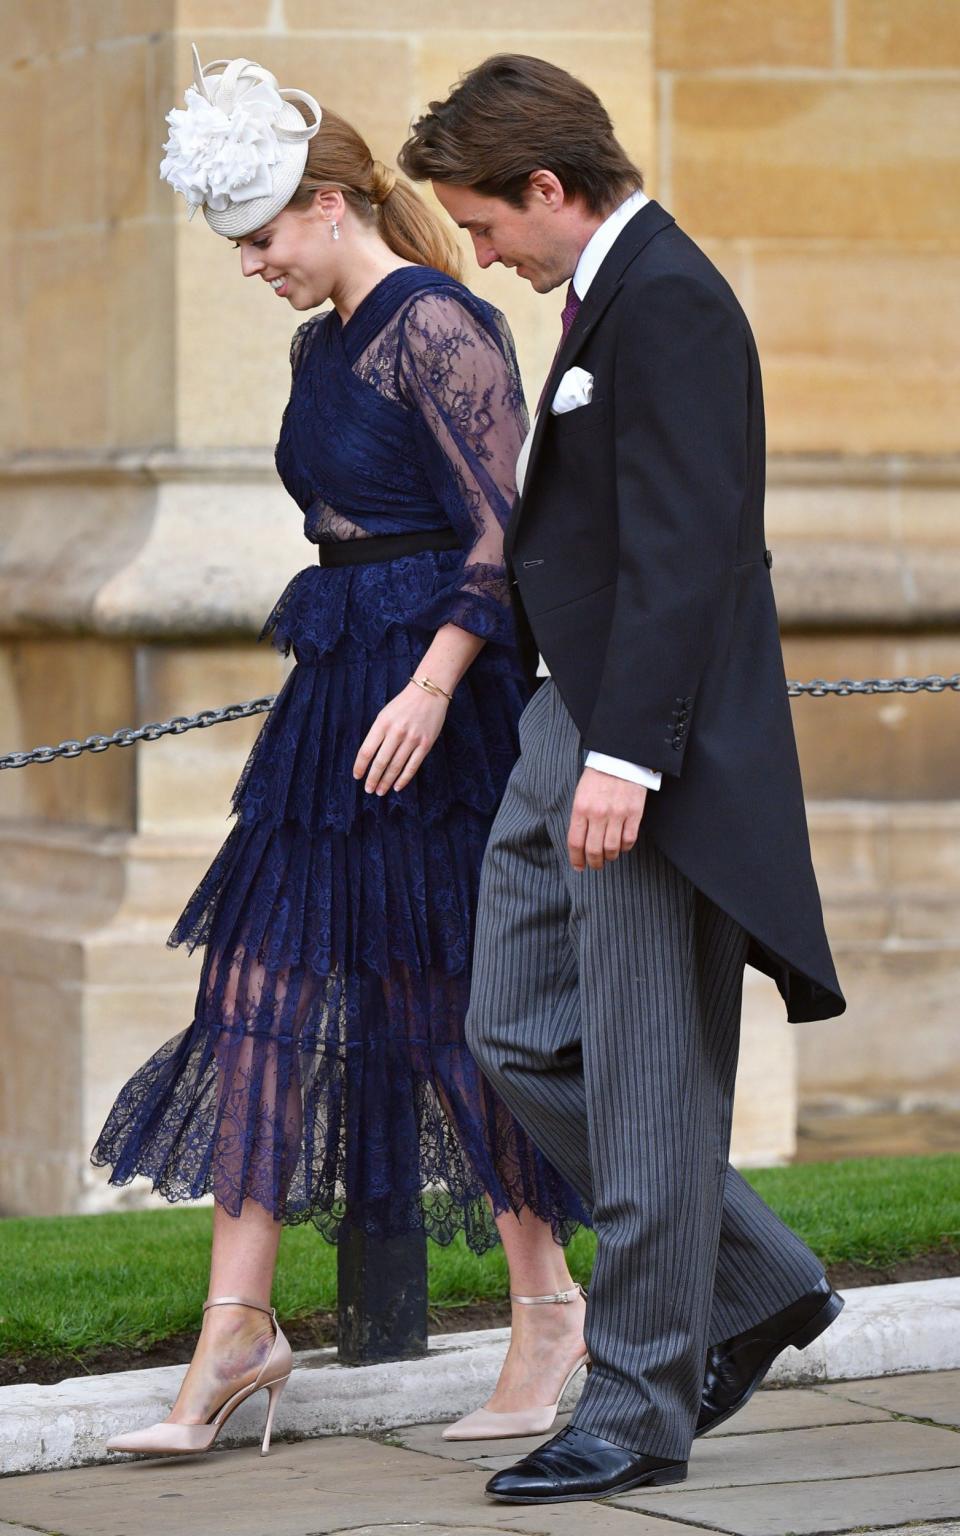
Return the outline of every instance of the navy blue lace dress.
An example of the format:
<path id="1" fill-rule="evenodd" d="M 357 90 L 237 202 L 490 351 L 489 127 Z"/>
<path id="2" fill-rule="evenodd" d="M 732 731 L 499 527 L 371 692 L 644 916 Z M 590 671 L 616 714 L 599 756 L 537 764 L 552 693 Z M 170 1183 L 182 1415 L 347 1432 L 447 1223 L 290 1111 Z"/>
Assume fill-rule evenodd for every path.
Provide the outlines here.
<path id="1" fill-rule="evenodd" d="M 300 572 L 283 593 L 264 629 L 297 660 L 255 744 L 234 795 L 235 825 L 172 933 L 170 944 L 206 945 L 194 1021 L 142 1067 L 120 1092 L 92 1154 L 118 1185 L 145 1174 L 171 1202 L 212 1193 L 234 1215 L 249 1196 L 286 1223 L 311 1221 L 331 1240 L 344 1220 L 382 1238 L 421 1227 L 443 1243 L 460 1228 L 478 1252 L 496 1239 L 490 1212 L 526 1207 L 548 1221 L 562 1240 L 585 1215 L 576 1196 L 538 1152 L 480 1075 L 462 1038 L 480 865 L 492 818 L 518 751 L 516 727 L 526 696 L 513 648 L 501 542 L 526 420 L 512 343 L 501 315 L 450 278 L 426 268 L 408 266 L 385 277 L 343 325 L 335 311 L 316 315 L 299 328 L 292 347 L 293 384 L 277 447 L 278 472 L 304 512 L 306 537 L 315 542 L 454 527 L 463 549 Z M 351 776 L 356 751 L 378 711 L 405 686 L 439 626 L 450 621 L 488 642 L 458 687 L 439 738 L 409 787 L 378 798 Z"/>

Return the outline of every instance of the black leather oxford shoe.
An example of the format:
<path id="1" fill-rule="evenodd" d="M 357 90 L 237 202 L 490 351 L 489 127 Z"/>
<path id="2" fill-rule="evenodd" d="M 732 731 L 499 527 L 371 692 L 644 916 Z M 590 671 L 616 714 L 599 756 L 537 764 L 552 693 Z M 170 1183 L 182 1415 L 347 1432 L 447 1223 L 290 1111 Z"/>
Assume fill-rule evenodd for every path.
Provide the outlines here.
<path id="1" fill-rule="evenodd" d="M 744 1406 L 769 1370 L 774 1360 L 787 1346 L 804 1349 L 833 1322 L 845 1304 L 824 1277 L 817 1287 L 755 1327 L 708 1349 L 701 1405 L 695 1436 L 700 1436 L 722 1423 Z"/>
<path id="2" fill-rule="evenodd" d="M 643 1485 L 661 1485 L 683 1481 L 687 1474 L 687 1462 L 669 1462 L 626 1449 L 570 1425 L 512 1467 L 496 1474 L 486 1485 L 486 1492 L 492 1498 L 507 1503 L 532 1504 L 591 1500 L 613 1495 Z"/>

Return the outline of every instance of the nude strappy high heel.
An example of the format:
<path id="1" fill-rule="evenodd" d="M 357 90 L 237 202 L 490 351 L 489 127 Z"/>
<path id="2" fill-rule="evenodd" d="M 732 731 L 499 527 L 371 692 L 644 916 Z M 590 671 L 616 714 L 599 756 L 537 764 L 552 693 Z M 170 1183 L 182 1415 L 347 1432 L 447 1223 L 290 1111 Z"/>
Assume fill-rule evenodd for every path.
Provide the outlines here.
<path id="1" fill-rule="evenodd" d="M 161 1422 L 147 1428 L 118 1435 L 107 1442 L 106 1450 L 152 1455 L 196 1454 L 208 1451 L 213 1445 L 221 1429 L 235 1409 L 244 1401 L 260 1390 L 266 1389 L 270 1395 L 260 1453 L 263 1457 L 269 1452 L 274 1415 L 284 1387 L 292 1371 L 292 1354 L 290 1346 L 277 1322 L 275 1310 L 261 1306 L 241 1297 L 219 1297 L 205 1301 L 203 1311 L 218 1305 L 243 1305 L 270 1315 L 274 1330 L 273 1347 L 255 1380 L 233 1393 L 204 1424 Z"/>
<path id="2" fill-rule="evenodd" d="M 585 1349 L 566 1377 L 556 1401 L 543 1407 L 513 1412 L 503 1412 L 480 1408 L 442 1430 L 442 1438 L 446 1440 L 482 1440 L 534 1436 L 547 1433 L 553 1425 L 565 1392 L 579 1372 L 585 1368 L 589 1371 L 591 1363 Z M 586 1300 L 586 1291 L 576 1283 L 570 1290 L 539 1296 L 523 1296 L 511 1293 L 510 1301 L 524 1305 L 568 1304 L 580 1297 Z"/>

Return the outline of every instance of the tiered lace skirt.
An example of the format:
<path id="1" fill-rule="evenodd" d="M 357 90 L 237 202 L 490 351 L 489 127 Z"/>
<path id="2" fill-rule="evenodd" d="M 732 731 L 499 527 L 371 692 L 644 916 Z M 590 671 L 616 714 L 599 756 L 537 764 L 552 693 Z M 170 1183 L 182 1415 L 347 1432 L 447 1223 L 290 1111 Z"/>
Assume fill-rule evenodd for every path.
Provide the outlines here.
<path id="1" fill-rule="evenodd" d="M 143 1174 L 171 1202 L 211 1193 L 234 1216 L 249 1197 L 286 1223 L 312 1222 L 332 1241 L 344 1220 L 382 1238 L 419 1228 L 443 1243 L 461 1229 L 477 1252 L 496 1239 L 490 1211 L 529 1209 L 550 1222 L 561 1241 L 585 1215 L 579 1201 L 488 1087 L 465 1046 L 463 1030 L 481 859 L 490 824 L 517 752 L 516 729 L 525 693 L 511 652 L 490 644 L 456 691 L 441 735 L 410 786 L 400 793 L 368 796 L 351 771 L 358 747 L 379 710 L 406 685 L 431 637 L 404 617 L 425 609 L 441 555 L 422 555 L 389 564 L 306 570 L 294 579 L 267 623 L 277 643 L 298 658 L 255 744 L 233 798 L 237 822 L 175 927 L 169 943 L 206 947 L 193 1023 L 146 1062 L 120 1092 L 92 1154 L 119 1185 Z"/>

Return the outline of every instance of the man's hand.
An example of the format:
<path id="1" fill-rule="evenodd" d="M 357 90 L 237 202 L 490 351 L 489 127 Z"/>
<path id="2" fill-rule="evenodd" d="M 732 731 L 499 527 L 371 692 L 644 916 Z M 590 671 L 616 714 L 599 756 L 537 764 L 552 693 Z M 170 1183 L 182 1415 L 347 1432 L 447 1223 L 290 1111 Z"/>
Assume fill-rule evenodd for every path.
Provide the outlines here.
<path id="1" fill-rule="evenodd" d="M 568 833 L 568 847 L 572 868 L 582 870 L 587 866 L 596 870 L 633 848 L 636 843 L 648 793 L 646 787 L 592 768 L 584 768 L 576 790 Z"/>

